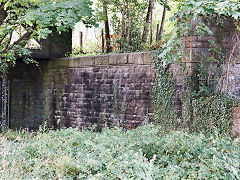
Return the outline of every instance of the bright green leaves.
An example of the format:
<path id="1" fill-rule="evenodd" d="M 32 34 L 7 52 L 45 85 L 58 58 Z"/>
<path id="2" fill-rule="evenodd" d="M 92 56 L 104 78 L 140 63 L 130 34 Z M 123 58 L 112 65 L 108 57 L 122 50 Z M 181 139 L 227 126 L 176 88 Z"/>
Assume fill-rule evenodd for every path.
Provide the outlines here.
<path id="1" fill-rule="evenodd" d="M 240 4 L 238 0 L 211 0 L 213 1 L 205 0 L 187 0 L 181 3 L 179 8 L 183 13 L 184 14 L 189 14 L 190 11 L 191 13 L 191 14 L 207 16 L 208 15 L 210 16 L 214 14 L 217 15 L 221 15 L 229 17 L 232 17 L 237 20 L 240 16 Z"/>
<path id="2" fill-rule="evenodd" d="M 166 64 L 174 62 L 181 59 L 183 57 L 177 54 L 182 51 L 182 45 L 178 42 L 181 37 L 186 37 L 193 34 L 200 36 L 204 36 L 207 35 L 212 36 L 213 34 L 212 30 L 206 25 L 211 21 L 211 17 L 216 19 L 215 25 L 221 24 L 221 18 L 232 17 L 237 21 L 240 17 L 240 5 L 239 0 L 186 0 L 179 3 L 178 12 L 170 19 L 175 22 L 175 30 L 171 32 L 174 34 L 171 39 L 166 42 L 163 46 L 158 55 L 161 60 L 165 59 L 167 61 Z M 205 21 L 200 20 L 205 18 Z"/>
<path id="3" fill-rule="evenodd" d="M 25 48 L 27 43 L 30 38 L 34 38 L 41 39 L 45 38 L 56 28 L 59 33 L 72 29 L 77 22 L 81 21 L 88 26 L 97 25 L 93 15 L 92 4 L 91 0 L 54 0 L 56 1 L 48 0 L 16 0 L 12 1 L 6 0 L 0 0 L 0 5 L 4 5 L 4 11 L 0 9 L 1 13 L 6 13 L 7 15 L 4 19 L 3 23 L 0 26 L 0 67 L 0 72 L 7 68 L 14 65 L 17 58 L 22 57 L 26 57 L 30 55 L 30 51 Z M 22 26 L 29 35 L 25 37 L 18 42 L 13 34 L 14 31 L 16 35 L 16 33 Z M 31 62 L 33 61 L 27 58 L 24 62 Z"/>
<path id="4" fill-rule="evenodd" d="M 240 11 L 235 11 L 237 12 L 233 12 L 232 16 L 235 20 L 239 19 L 240 15 Z"/>
<path id="5" fill-rule="evenodd" d="M 198 22 L 196 26 L 196 30 L 198 35 L 202 37 L 207 34 L 208 35 L 213 35 L 213 33 L 208 26 L 207 26 L 202 22 Z"/>
<path id="6" fill-rule="evenodd" d="M 169 67 L 169 65 L 177 61 L 183 57 L 184 55 L 183 49 L 183 45 L 182 41 L 178 38 L 174 37 L 176 36 L 174 34 L 163 46 L 158 52 L 157 58 L 161 60 L 161 66 L 163 67 L 159 67 L 164 69 L 168 67 Z"/>
<path id="7" fill-rule="evenodd" d="M 187 9 L 191 8 L 193 13 L 200 15 L 210 15 L 215 14 L 227 16 L 232 17 L 237 20 L 239 17 L 240 10 L 240 6 L 239 1 L 235 0 L 211 0 L 213 1 L 205 0 L 201 0 L 199 1 L 193 0 L 189 1 L 184 2 L 186 3 L 181 4 Z"/>
<path id="8" fill-rule="evenodd" d="M 59 32 L 66 31 L 73 28 L 76 23 L 80 21 L 82 21 L 86 24 L 92 26 L 90 25 L 95 25 L 95 22 L 93 18 L 91 6 L 93 4 L 89 1 L 85 0 L 70 0 L 72 1 L 57 2 L 59 3 L 44 2 L 47 4 L 43 4 L 36 9 L 27 11 L 25 16 L 24 17 L 25 21 L 31 25 L 37 25 L 37 33 L 40 38 L 46 37 L 49 33 L 51 33 L 50 27 L 56 27 Z"/>

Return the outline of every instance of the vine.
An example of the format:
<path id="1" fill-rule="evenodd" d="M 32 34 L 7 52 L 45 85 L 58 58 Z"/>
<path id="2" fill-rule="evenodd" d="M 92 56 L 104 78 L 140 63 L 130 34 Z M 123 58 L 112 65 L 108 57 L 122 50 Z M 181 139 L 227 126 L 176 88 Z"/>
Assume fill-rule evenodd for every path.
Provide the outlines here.
<path id="1" fill-rule="evenodd" d="M 216 128 L 222 132 L 230 132 L 231 128 L 232 109 L 238 104 L 237 100 L 227 95 L 223 89 L 224 86 L 228 86 L 229 67 L 232 62 L 232 55 L 238 49 L 233 47 L 229 57 L 226 52 L 222 47 L 223 32 L 224 22 L 229 18 L 234 19 L 235 28 L 239 31 L 240 27 L 239 23 L 240 11 L 240 4 L 235 0 L 228 1 L 222 0 L 215 0 L 211 1 L 203 0 L 187 0 L 179 4 L 178 11 L 172 18 L 175 22 L 175 28 L 172 32 L 172 34 L 157 54 L 158 61 L 156 63 L 156 67 L 158 74 L 154 89 L 155 95 L 154 99 L 155 113 L 155 117 L 156 121 L 165 127 L 170 128 L 186 127 L 191 131 L 198 131 L 213 132 Z M 209 37 L 209 52 L 204 54 L 198 53 L 194 57 L 197 62 L 183 63 L 180 61 L 193 56 L 191 53 L 186 55 L 184 39 L 193 35 L 199 37 Z M 182 116 L 180 121 L 176 115 L 175 94 L 175 81 L 171 75 L 170 66 L 175 63 L 181 64 L 184 87 L 181 92 L 182 110 Z M 228 64 L 227 72 L 223 73 L 222 68 L 224 64 Z M 223 78 L 226 80 L 220 82 Z"/>
<path id="2" fill-rule="evenodd" d="M 169 65 L 165 65 L 163 61 L 159 61 L 161 62 L 156 63 L 157 70 L 158 70 L 154 88 L 153 91 L 155 95 L 153 99 L 153 103 L 155 108 L 155 112 L 154 114 L 156 121 L 164 127 L 176 127 L 176 125 L 177 125 L 175 121 L 176 117 L 176 113 L 174 109 L 174 88 L 173 90 L 174 83 L 172 80 L 172 73 L 167 69 L 169 69 Z"/>

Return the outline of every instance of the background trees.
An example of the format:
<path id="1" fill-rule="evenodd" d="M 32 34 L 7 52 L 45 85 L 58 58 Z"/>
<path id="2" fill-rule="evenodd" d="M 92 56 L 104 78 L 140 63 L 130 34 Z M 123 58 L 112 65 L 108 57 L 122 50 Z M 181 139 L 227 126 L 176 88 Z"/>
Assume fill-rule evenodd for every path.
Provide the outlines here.
<path id="1" fill-rule="evenodd" d="M 111 47 L 113 47 L 121 52 L 138 51 L 145 49 L 149 49 L 153 48 L 152 44 L 156 44 L 155 37 L 153 42 L 153 36 L 159 36 L 158 32 L 159 32 L 160 26 L 157 26 L 161 20 L 162 15 L 161 11 L 155 11 L 158 9 L 163 9 L 163 7 L 168 7 L 167 1 L 163 0 L 150 0 L 146 1 L 142 0 L 98 0 L 96 4 L 97 4 L 97 15 L 99 23 L 104 22 L 106 27 L 107 22 L 110 28 L 111 32 L 114 36 L 111 40 Z M 108 33 L 105 27 L 105 37 Z M 106 17 L 109 19 L 106 23 Z M 166 14 L 166 8 L 165 11 L 164 18 Z M 164 19 L 162 23 L 164 25 Z M 103 8 L 105 11 L 102 11 Z M 109 41 L 106 42 L 109 44 Z M 107 14 L 106 12 L 107 8 Z"/>
<path id="2" fill-rule="evenodd" d="M 29 58 L 30 51 L 25 47 L 29 40 L 29 39 L 33 38 L 38 41 L 45 38 L 53 31 L 63 32 L 73 28 L 76 23 L 80 21 L 89 26 L 95 25 L 97 20 L 99 25 L 103 24 L 104 34 L 106 45 L 106 52 L 111 52 L 113 49 L 121 52 L 136 51 L 152 48 L 152 44 L 156 44 L 155 39 L 160 40 L 157 38 L 153 38 L 160 36 L 155 32 L 162 32 L 160 26 L 157 27 L 161 20 L 162 13 L 155 10 L 161 8 L 168 1 L 162 0 L 96 0 L 92 1 L 97 5 L 93 8 L 92 3 L 90 0 L 13 0 L 0 0 L 0 39 L 1 43 L 0 48 L 0 57 L 1 61 L 0 66 L 0 71 L 4 71 L 15 64 L 17 57 L 25 57 L 24 60 L 26 63 L 35 62 Z M 13 39 L 13 32 L 17 32 L 19 28 L 24 29 L 24 33 L 20 35 L 20 38 L 16 40 Z M 94 9 L 96 13 L 94 17 Z"/>

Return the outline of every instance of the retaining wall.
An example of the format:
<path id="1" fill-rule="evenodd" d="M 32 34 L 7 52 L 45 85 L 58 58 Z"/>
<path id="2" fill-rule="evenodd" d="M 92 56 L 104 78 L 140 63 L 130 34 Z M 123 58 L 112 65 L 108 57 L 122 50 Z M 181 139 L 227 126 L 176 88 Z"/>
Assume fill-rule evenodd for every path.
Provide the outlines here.
<path id="1" fill-rule="evenodd" d="M 88 57 L 64 58 L 49 60 L 41 60 L 38 67 L 34 65 L 19 64 L 9 73 L 10 87 L 10 127 L 14 128 L 27 127 L 33 129 L 37 128 L 45 121 L 55 128 L 75 127 L 86 128 L 90 127 L 95 123 L 99 128 L 103 127 L 122 126 L 126 128 L 134 128 L 139 125 L 153 120 L 152 93 L 152 88 L 156 74 L 153 63 L 155 59 L 153 52 L 141 52 L 137 53 L 132 53 L 116 54 Z M 213 55 L 209 50 L 211 47 L 209 40 L 216 42 L 222 49 L 226 63 L 222 65 L 222 75 L 219 81 L 219 91 L 226 93 L 240 99 L 240 71 L 239 42 L 240 36 L 235 27 L 232 19 L 226 19 L 224 27 L 218 27 L 214 21 L 206 22 L 213 31 L 215 35 L 199 37 L 195 32 L 190 36 L 183 39 L 185 47 L 186 56 L 183 60 L 190 72 L 202 61 L 202 57 L 209 57 Z M 182 105 L 180 97 L 185 88 L 183 81 L 182 69 L 177 63 L 170 68 L 176 81 L 176 105 L 178 118 L 182 119 Z M 240 135 L 240 115 L 239 106 L 233 110 L 233 134 Z M 209 78 L 214 77 L 216 62 L 204 62 L 209 64 Z M 192 27 L 196 25 L 193 20 Z"/>
<path id="2" fill-rule="evenodd" d="M 50 60 L 44 60 L 40 61 L 39 66 L 20 64 L 10 73 L 9 78 L 11 84 L 10 89 L 11 93 L 10 98 L 10 124 L 11 128 L 22 128 L 27 127 L 35 129 L 46 120 L 53 128 L 82 127 L 91 127 L 94 123 L 100 128 L 104 126 L 112 127 L 113 126 L 122 126 L 126 128 L 134 128 L 141 124 L 152 120 L 152 104 L 151 102 L 152 88 L 155 76 L 153 52 L 140 52 L 136 53 L 115 54 L 89 57 L 65 58 Z"/>

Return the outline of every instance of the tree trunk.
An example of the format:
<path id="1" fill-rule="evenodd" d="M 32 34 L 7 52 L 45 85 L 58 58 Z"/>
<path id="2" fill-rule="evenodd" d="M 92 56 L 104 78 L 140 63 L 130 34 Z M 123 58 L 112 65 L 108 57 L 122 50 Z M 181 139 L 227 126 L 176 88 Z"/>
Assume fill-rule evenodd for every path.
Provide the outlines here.
<path id="1" fill-rule="evenodd" d="M 128 19 L 128 27 L 127 40 L 128 45 L 130 45 L 130 40 L 131 32 L 131 28 L 132 16 L 129 16 Z"/>
<path id="2" fill-rule="evenodd" d="M 4 11 L 4 7 L 5 3 L 0 3 L 0 25 L 2 25 L 7 16 L 7 14 L 5 10 Z"/>
<path id="3" fill-rule="evenodd" d="M 105 42 L 104 39 L 104 30 L 102 29 L 101 37 L 102 39 L 102 53 L 104 53 Z"/>
<path id="4" fill-rule="evenodd" d="M 122 14 L 122 18 L 121 23 L 122 24 L 121 27 L 121 35 L 122 40 L 121 41 L 123 40 L 124 38 L 125 40 L 126 34 L 125 36 L 126 31 L 125 26 L 125 20 L 126 6 L 126 0 L 123 0 Z M 120 43 L 120 49 L 121 51 L 123 44 L 122 46 L 122 42 L 121 42 Z"/>
<path id="5" fill-rule="evenodd" d="M 105 31 L 106 47 L 106 52 L 108 53 L 112 51 L 111 46 L 110 39 L 110 35 L 109 24 L 108 17 L 107 6 L 104 2 L 103 5 L 103 14 L 105 27 Z"/>
<path id="6" fill-rule="evenodd" d="M 8 127 L 8 115 L 7 117 L 8 111 L 8 88 L 7 77 L 7 73 L 5 72 L 3 72 L 1 76 L 2 83 L 1 86 L 1 105 L 2 103 L 1 108 L 1 131 L 3 131 L 7 129 Z"/>
<path id="7" fill-rule="evenodd" d="M 156 39 L 157 42 L 158 40 L 159 28 L 159 24 L 157 24 Z"/>
<path id="8" fill-rule="evenodd" d="M 153 4 L 152 0 L 149 0 L 148 12 L 147 13 L 146 19 L 146 23 L 144 27 L 142 38 L 142 42 L 146 43 L 147 41 L 147 39 L 149 31 L 150 22 L 151 14 L 153 6 Z"/>
<path id="9" fill-rule="evenodd" d="M 153 18 L 153 12 L 154 4 L 153 2 L 152 7 L 150 15 L 150 45 L 152 45 L 153 37 L 153 26 L 152 22 Z"/>
<path id="10" fill-rule="evenodd" d="M 162 17 L 161 25 L 160 28 L 159 33 L 157 39 L 157 41 L 161 41 L 161 39 L 163 31 L 165 21 L 166 13 L 166 7 L 164 6 Z M 169 3 L 168 2 L 168 0 L 165 0 L 165 4 Z"/>
<path id="11" fill-rule="evenodd" d="M 126 5 L 126 0 L 123 0 L 122 16 L 122 19 L 121 24 L 122 22 L 121 31 L 121 37 L 124 38 L 125 38 L 125 19 Z"/>

